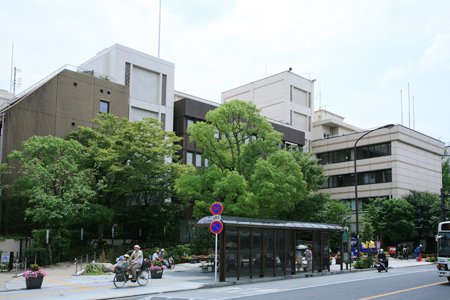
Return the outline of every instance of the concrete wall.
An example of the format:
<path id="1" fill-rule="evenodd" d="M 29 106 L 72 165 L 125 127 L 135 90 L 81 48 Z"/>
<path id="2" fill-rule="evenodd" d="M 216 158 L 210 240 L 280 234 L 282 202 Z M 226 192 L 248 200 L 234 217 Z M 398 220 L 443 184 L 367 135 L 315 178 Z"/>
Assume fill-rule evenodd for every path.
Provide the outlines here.
<path id="1" fill-rule="evenodd" d="M 99 114 L 100 99 L 110 102 L 110 113 L 121 117 L 128 118 L 128 92 L 126 87 L 85 74 L 64 70 L 32 93 L 26 96 L 5 112 L 4 135 L 3 145 L 6 155 L 15 149 L 21 149 L 22 142 L 35 135 L 41 136 L 50 135 L 64 137 L 79 126 L 92 126 L 92 120 Z"/>
<path id="2" fill-rule="evenodd" d="M 145 117 L 156 118 L 161 122 L 165 117 L 165 130 L 169 131 L 173 131 L 174 89 L 174 64 L 144 53 L 121 45 L 116 44 L 111 47 L 99 52 L 95 57 L 80 65 L 80 69 L 87 70 L 93 70 L 96 72 L 107 75 L 113 81 L 122 85 L 129 84 L 130 90 L 130 99 L 129 103 L 130 107 L 130 120 L 139 120 Z M 161 105 L 163 75 L 166 75 L 166 105 Z M 126 64 L 129 63 L 130 69 L 128 83 L 126 79 Z"/>
<path id="3" fill-rule="evenodd" d="M 261 110 L 261 114 L 267 117 L 270 122 L 277 123 L 284 125 L 290 125 L 294 129 L 305 132 L 305 150 L 310 151 L 310 142 L 312 138 L 312 120 L 314 104 L 313 96 L 314 92 L 314 81 L 309 80 L 288 71 L 287 71 L 223 92 L 222 95 L 222 103 L 236 99 L 248 101 L 252 102 Z"/>

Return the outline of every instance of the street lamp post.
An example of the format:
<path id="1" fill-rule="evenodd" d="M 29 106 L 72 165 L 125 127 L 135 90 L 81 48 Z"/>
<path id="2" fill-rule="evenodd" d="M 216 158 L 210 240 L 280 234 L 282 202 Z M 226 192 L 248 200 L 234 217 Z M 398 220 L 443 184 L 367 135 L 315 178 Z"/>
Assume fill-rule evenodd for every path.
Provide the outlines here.
<path id="1" fill-rule="evenodd" d="M 357 259 L 359 258 L 360 250 L 359 229 L 359 210 L 358 189 L 358 185 L 357 164 L 357 154 L 356 150 L 357 148 L 357 144 L 362 138 L 371 133 L 377 130 L 387 128 L 385 129 L 389 129 L 396 125 L 393 124 L 389 124 L 384 126 L 373 129 L 367 132 L 358 138 L 355 143 L 353 148 L 354 148 L 354 176 L 355 198 L 355 211 L 356 209 L 355 217 L 356 231 L 356 235 Z"/>

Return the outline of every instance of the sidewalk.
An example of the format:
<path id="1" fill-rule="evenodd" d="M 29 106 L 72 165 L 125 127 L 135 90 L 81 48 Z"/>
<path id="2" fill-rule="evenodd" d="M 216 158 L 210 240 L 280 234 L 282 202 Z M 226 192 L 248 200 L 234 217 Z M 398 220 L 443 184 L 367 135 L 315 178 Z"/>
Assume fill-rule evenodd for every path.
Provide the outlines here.
<path id="1" fill-rule="evenodd" d="M 283 277 L 275 277 L 256 279 L 246 279 L 238 281 L 214 282 L 214 273 L 201 273 L 200 264 L 178 264 L 174 270 L 165 270 L 162 279 L 151 279 L 147 286 L 140 287 L 137 283 L 127 282 L 124 288 L 119 289 L 115 288 L 112 282 L 113 274 L 106 275 L 86 276 L 74 276 L 75 268 L 72 264 L 67 263 L 45 268 L 48 274 L 45 278 L 41 289 L 33 290 L 27 290 L 25 287 L 25 280 L 23 277 L 13 278 L 15 272 L 4 273 L 0 273 L 0 299 L 13 299 L 17 300 L 24 299 L 59 299 L 63 297 L 65 300 L 80 299 L 111 299 L 119 297 L 133 296 L 195 289 L 209 287 L 222 286 L 236 284 L 244 284 L 252 282 L 264 281 L 281 280 L 285 278 L 299 278 L 309 276 L 320 276 L 350 272 L 365 271 L 363 270 L 346 270 L 344 264 L 344 270 L 340 272 L 340 265 L 331 265 L 330 272 L 316 273 L 301 273 L 294 275 Z M 390 268 L 394 268 L 423 265 L 429 265 L 432 263 L 421 262 L 417 262 L 413 259 L 404 261 L 393 258 L 390 258 L 389 263 Z"/>

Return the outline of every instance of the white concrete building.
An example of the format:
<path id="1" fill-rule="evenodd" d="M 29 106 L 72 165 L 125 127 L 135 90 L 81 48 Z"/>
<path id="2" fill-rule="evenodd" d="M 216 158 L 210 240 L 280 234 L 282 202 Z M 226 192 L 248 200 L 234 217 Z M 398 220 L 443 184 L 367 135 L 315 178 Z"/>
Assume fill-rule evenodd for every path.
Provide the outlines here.
<path id="1" fill-rule="evenodd" d="M 94 57 L 86 62 L 80 65 L 80 70 L 92 71 L 98 73 L 105 74 L 109 80 L 129 87 L 130 102 L 129 118 L 132 122 L 148 117 L 156 119 L 163 123 L 166 131 L 173 131 L 174 99 L 174 64 L 136 50 L 117 44 L 111 47 L 103 50 Z"/>
<path id="2" fill-rule="evenodd" d="M 270 122 L 286 125 L 290 125 L 293 129 L 299 130 L 305 133 L 305 140 L 304 151 L 309 151 L 312 137 L 312 122 L 314 106 L 314 101 L 313 97 L 314 91 L 314 80 L 309 80 L 293 73 L 290 71 L 285 71 L 245 85 L 223 92 L 221 96 L 222 103 L 236 99 L 248 101 L 252 102 L 261 110 L 261 114 L 267 117 Z"/>
<path id="3" fill-rule="evenodd" d="M 324 139 L 329 138 L 334 136 L 338 136 L 355 132 L 363 130 L 359 128 L 344 122 L 344 117 L 340 116 L 336 114 L 323 109 L 318 109 L 320 110 L 314 112 L 313 126 L 312 131 L 313 140 Z"/>
<path id="4" fill-rule="evenodd" d="M 440 141 L 401 125 L 395 125 L 392 129 L 384 128 L 373 131 L 359 141 L 357 147 L 358 196 L 362 209 L 369 198 L 382 197 L 397 198 L 407 195 L 412 190 L 439 193 L 442 185 L 442 173 L 441 166 L 444 149 L 444 143 Z M 328 180 L 323 186 L 322 192 L 330 193 L 333 199 L 352 201 L 352 207 L 355 208 L 354 198 L 355 194 L 353 176 L 354 178 L 354 144 L 366 131 L 353 133 L 312 141 L 312 149 L 324 166 Z"/>

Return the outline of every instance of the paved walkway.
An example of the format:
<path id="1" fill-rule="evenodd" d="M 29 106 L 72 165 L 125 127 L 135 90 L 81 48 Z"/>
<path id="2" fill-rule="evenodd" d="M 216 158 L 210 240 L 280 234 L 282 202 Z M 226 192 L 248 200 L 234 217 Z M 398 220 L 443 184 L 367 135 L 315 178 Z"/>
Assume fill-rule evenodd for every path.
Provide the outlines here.
<path id="1" fill-rule="evenodd" d="M 161 293 L 175 291 L 190 290 L 205 287 L 221 286 L 235 284 L 242 284 L 261 281 L 270 281 L 283 278 L 266 278 L 241 280 L 237 282 L 228 281 L 226 282 L 214 282 L 214 273 L 201 273 L 200 264 L 178 264 L 174 270 L 165 270 L 162 279 L 151 279 L 148 285 L 141 287 L 136 283 L 128 282 L 124 288 L 119 289 L 115 288 L 112 282 L 113 274 L 90 276 L 74 276 L 75 268 L 73 264 L 65 263 L 46 268 L 48 274 L 45 278 L 41 289 L 33 290 L 27 290 L 25 286 L 25 279 L 21 277 L 14 278 L 15 272 L 4 273 L 0 273 L 0 299 L 13 299 L 17 300 L 24 299 L 60 299 L 64 296 L 64 300 L 81 299 L 110 299 L 121 297 Z M 429 265 L 430 263 L 407 260 L 405 261 L 391 258 L 389 262 L 390 268 L 394 268 L 421 265 Z M 309 276 L 320 276 L 340 273 L 340 265 L 331 265 L 331 272 L 315 273 L 300 273 L 296 275 L 286 276 L 285 278 L 295 278 Z M 345 270 L 345 264 L 343 272 L 354 272 L 362 270 Z"/>

